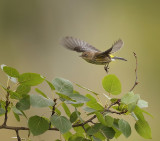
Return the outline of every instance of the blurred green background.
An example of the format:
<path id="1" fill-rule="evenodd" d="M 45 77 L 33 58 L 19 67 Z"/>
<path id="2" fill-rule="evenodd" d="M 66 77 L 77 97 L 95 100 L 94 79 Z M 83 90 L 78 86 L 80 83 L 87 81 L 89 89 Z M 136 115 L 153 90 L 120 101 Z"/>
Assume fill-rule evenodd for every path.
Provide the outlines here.
<path id="1" fill-rule="evenodd" d="M 160 31 L 160 1 L 156 0 L 121 0 L 123 1 L 115 0 L 47 0 L 26 0 L 28 1 L 16 0 L 12 1 L 6 0 L 0 0 L 0 64 L 5 64 L 9 66 L 17 68 L 21 73 L 26 72 L 33 72 L 42 74 L 50 80 L 56 77 L 62 77 L 78 83 L 84 86 L 94 90 L 99 93 L 104 93 L 101 83 L 102 79 L 106 74 L 102 66 L 98 66 L 90 64 L 81 59 L 77 53 L 69 51 L 62 47 L 59 43 L 61 38 L 67 35 L 79 38 L 88 42 L 102 51 L 108 49 L 113 43 L 115 41 L 120 38 L 124 41 L 124 48 L 115 55 L 127 58 L 127 62 L 118 61 L 111 64 L 109 74 L 115 74 L 121 80 L 123 92 L 121 96 L 125 93 L 132 87 L 135 80 L 135 75 L 134 71 L 135 67 L 135 59 L 133 55 L 133 51 L 136 52 L 138 59 L 138 78 L 139 84 L 134 90 L 134 92 L 140 94 L 142 99 L 144 99 L 149 102 L 149 107 L 147 111 L 154 115 L 153 119 L 147 116 L 147 120 L 150 124 L 152 131 L 153 141 L 159 140 L 159 118 L 160 114 L 159 110 L 160 104 L 159 99 L 160 71 L 160 67 L 159 63 L 160 59 L 160 49 L 159 45 Z M 49 131 L 41 135 L 32 139 L 35 141 L 52 141 L 59 137 L 59 133 L 50 131 Z M 132 124 L 132 134 L 127 140 L 123 135 L 117 140 L 120 141 L 136 141 L 134 140 L 145 141 L 134 130 L 134 119 L 131 118 Z M 15 141 L 11 137 L 15 136 L 14 131 L 4 130 L 0 130 L 0 136 L 1 140 L 10 141 Z M 18 125 L 11 113 L 8 124 L 11 125 L 23 126 L 27 124 L 24 118 Z M 30 112 L 26 112 L 30 115 L 38 114 L 41 115 L 46 115 L 48 110 L 41 111 L 35 108 Z M 6 77 L 2 71 L 0 73 L 1 84 L 5 84 Z M 26 137 L 28 133 L 25 131 L 20 131 L 21 137 Z M 47 93 L 49 88 L 44 85 L 42 85 L 44 91 Z M 0 117 L 1 124 L 4 117 Z M 86 91 L 80 91 L 85 95 Z M 101 99 L 105 99 L 102 94 Z"/>

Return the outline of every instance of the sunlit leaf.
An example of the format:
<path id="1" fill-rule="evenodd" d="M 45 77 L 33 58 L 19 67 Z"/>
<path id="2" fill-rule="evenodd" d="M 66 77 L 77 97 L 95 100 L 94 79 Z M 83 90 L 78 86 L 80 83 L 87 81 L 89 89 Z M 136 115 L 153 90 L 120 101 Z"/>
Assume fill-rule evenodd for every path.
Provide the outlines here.
<path id="1" fill-rule="evenodd" d="M 47 98 L 47 95 L 40 90 L 41 89 L 35 88 L 35 91 L 39 94 L 46 98 Z"/>
<path id="2" fill-rule="evenodd" d="M 19 83 L 22 84 L 31 86 L 35 86 L 43 82 L 44 81 L 44 77 L 39 74 L 33 73 L 24 73 L 20 75 L 18 79 Z"/>
<path id="3" fill-rule="evenodd" d="M 122 102 L 128 105 L 128 104 L 133 103 L 137 103 L 140 98 L 141 97 L 137 94 L 132 93 L 134 92 L 130 92 L 126 94 L 122 97 L 121 102 Z"/>
<path id="4" fill-rule="evenodd" d="M 14 116 L 19 123 L 20 119 L 19 115 L 13 112 Z"/>
<path id="5" fill-rule="evenodd" d="M 134 113 L 139 120 L 145 120 L 144 117 L 142 110 L 137 106 L 136 106 L 134 110 Z"/>
<path id="6" fill-rule="evenodd" d="M 65 132 L 67 133 L 63 134 L 64 139 L 67 140 L 72 136 L 72 133 L 70 132 Z"/>
<path id="7" fill-rule="evenodd" d="M 114 120 L 114 118 L 108 115 L 106 116 L 105 117 L 105 121 L 108 127 L 112 127 Z"/>
<path id="8" fill-rule="evenodd" d="M 49 86 L 50 86 L 51 90 L 55 90 L 55 88 L 52 83 L 47 80 L 45 80 Z"/>
<path id="9" fill-rule="evenodd" d="M 138 100 L 138 101 L 137 105 L 141 108 L 147 108 L 148 106 L 148 102 L 147 102 L 143 100 Z"/>
<path id="10" fill-rule="evenodd" d="M 94 91 L 89 89 L 85 87 L 75 83 L 77 86 L 90 92 L 94 94 L 95 95 L 100 95 L 98 93 L 94 92 Z"/>
<path id="11" fill-rule="evenodd" d="M 71 115 L 71 113 L 67 105 L 66 105 L 63 101 L 62 106 L 67 116 L 70 117 Z"/>
<path id="12" fill-rule="evenodd" d="M 5 66 L 4 65 L 3 70 L 7 75 L 11 77 L 15 77 L 18 78 L 19 76 L 19 72 L 15 69 L 11 67 Z"/>
<path id="13" fill-rule="evenodd" d="M 104 107 L 98 103 L 94 97 L 88 94 L 85 96 L 91 100 L 89 101 L 85 104 L 89 107 L 98 111 L 100 111 L 104 110 Z"/>
<path id="14" fill-rule="evenodd" d="M 144 138 L 147 139 L 151 139 L 152 138 L 151 133 L 151 129 L 147 121 L 143 120 L 138 120 L 135 125 L 135 128 L 138 134 Z"/>
<path id="15" fill-rule="evenodd" d="M 118 78 L 114 75 L 110 75 L 112 74 L 105 76 L 103 80 L 102 81 L 103 88 L 109 93 L 115 95 L 117 95 L 121 93 L 121 84 Z"/>
<path id="16" fill-rule="evenodd" d="M 20 95 L 28 94 L 30 92 L 31 88 L 30 86 L 26 85 L 22 85 L 24 84 L 20 85 L 19 85 L 16 90 L 16 94 L 17 93 Z"/>
<path id="17" fill-rule="evenodd" d="M 107 125 L 103 116 L 100 112 L 95 112 L 95 113 L 97 117 L 98 121 L 104 125 Z"/>

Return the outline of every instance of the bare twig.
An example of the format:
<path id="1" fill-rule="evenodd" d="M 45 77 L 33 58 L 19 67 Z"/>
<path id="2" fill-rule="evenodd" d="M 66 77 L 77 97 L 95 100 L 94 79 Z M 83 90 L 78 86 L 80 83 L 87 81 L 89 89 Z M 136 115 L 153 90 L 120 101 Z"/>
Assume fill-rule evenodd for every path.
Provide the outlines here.
<path id="1" fill-rule="evenodd" d="M 57 103 L 56 104 L 57 99 L 55 99 L 53 100 L 55 104 L 53 105 L 52 110 L 51 116 L 54 115 L 55 111 L 55 107 Z"/>
<path id="2" fill-rule="evenodd" d="M 21 141 L 21 139 L 19 135 L 19 130 L 15 130 L 16 132 L 17 137 L 18 141 Z"/>
<path id="3" fill-rule="evenodd" d="M 137 84 L 138 86 L 139 81 L 138 83 L 137 69 L 138 62 L 137 61 L 137 57 L 136 53 L 133 52 L 134 55 L 136 60 L 136 64 L 135 73 L 136 77 L 135 82 L 133 86 L 130 90 L 130 91 L 134 91 L 132 90 L 134 89 Z"/>
<path id="4" fill-rule="evenodd" d="M 51 116 L 55 114 L 55 107 L 57 103 L 56 104 L 57 99 L 52 100 L 54 101 L 54 106 L 53 104 Z M 51 128 L 51 121 L 49 127 Z"/>
<path id="5" fill-rule="evenodd" d="M 10 87 L 8 85 L 7 89 L 8 91 L 7 92 L 5 106 L 5 115 L 4 122 L 2 126 L 6 126 L 7 121 L 8 117 L 8 107 L 10 103 L 9 98 L 9 91 Z"/>

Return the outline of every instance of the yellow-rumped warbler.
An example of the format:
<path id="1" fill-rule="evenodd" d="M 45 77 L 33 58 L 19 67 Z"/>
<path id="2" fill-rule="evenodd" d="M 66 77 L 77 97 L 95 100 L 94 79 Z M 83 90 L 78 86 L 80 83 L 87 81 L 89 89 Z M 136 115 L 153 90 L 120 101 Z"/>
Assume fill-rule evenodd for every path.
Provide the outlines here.
<path id="1" fill-rule="evenodd" d="M 116 41 L 112 46 L 112 47 L 107 50 L 103 52 L 102 52 L 86 42 L 79 39 L 78 39 L 71 37 L 67 36 L 62 39 L 62 45 L 68 49 L 78 52 L 82 52 L 81 57 L 88 62 L 93 64 L 100 65 L 105 65 L 105 67 L 104 67 L 107 73 L 108 71 L 108 64 L 112 61 L 118 59 L 118 60 L 122 60 L 127 61 L 126 59 L 119 57 L 117 57 L 110 54 L 117 52 L 123 45 L 123 41 L 121 40 Z"/>

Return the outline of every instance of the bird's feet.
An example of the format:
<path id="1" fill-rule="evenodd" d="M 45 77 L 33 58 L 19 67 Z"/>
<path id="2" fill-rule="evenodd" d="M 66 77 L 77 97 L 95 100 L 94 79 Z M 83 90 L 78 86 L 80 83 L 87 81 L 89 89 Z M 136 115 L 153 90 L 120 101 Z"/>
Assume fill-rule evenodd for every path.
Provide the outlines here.
<path id="1" fill-rule="evenodd" d="M 108 64 L 104 66 L 105 71 L 108 73 L 109 68 Z"/>

